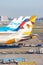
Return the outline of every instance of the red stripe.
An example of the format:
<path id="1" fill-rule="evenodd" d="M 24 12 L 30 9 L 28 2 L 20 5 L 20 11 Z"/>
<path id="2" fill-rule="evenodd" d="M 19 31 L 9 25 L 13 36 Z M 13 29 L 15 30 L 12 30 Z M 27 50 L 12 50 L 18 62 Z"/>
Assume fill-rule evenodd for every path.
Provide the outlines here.
<path id="1" fill-rule="evenodd" d="M 20 24 L 20 28 L 21 27 L 27 22 L 23 22 Z M 29 22 L 29 21 L 28 20 L 28 22 Z"/>
<path id="2" fill-rule="evenodd" d="M 22 26 L 27 22 L 23 22 L 20 24 L 20 28 Z"/>

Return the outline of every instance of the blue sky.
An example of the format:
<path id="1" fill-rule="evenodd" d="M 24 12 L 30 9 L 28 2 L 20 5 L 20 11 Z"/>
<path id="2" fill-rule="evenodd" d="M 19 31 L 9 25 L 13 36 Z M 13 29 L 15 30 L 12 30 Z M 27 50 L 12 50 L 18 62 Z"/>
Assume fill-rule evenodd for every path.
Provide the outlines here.
<path id="1" fill-rule="evenodd" d="M 13 17 L 17 17 L 23 15 L 24 16 L 29 15 L 27 16 L 35 15 L 39 16 L 43 16 L 43 0 L 0 0 L 0 15 L 5 15 Z"/>

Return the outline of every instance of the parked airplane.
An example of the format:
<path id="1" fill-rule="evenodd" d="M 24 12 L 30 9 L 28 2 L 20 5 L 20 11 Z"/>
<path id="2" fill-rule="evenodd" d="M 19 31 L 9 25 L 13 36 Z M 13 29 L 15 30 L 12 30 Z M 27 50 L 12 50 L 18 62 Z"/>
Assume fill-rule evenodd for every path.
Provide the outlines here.
<path id="1" fill-rule="evenodd" d="M 30 17 L 28 16 L 25 17 L 21 16 L 20 18 L 16 19 L 16 18 L 7 26 L 3 29 L 0 28 L 0 44 L 4 43 L 2 44 L 6 43 L 7 44 L 12 44 L 21 40 L 22 39 L 26 38 L 26 36 L 30 36 L 34 23 L 37 17 L 35 16 Z"/>

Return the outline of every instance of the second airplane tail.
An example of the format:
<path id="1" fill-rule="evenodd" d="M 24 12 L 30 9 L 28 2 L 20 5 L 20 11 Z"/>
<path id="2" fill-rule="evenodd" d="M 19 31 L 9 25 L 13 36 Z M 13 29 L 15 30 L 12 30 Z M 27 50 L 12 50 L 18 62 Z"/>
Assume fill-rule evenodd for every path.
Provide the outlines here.
<path id="1" fill-rule="evenodd" d="M 33 27 L 36 19 L 37 17 L 38 16 L 34 16 L 30 17 L 26 22 L 26 20 L 22 22 L 21 27 L 25 28 L 24 29 L 20 29 L 22 30 L 22 34 L 29 35 L 30 35 Z M 22 24 L 23 24 L 23 25 L 22 26 Z"/>

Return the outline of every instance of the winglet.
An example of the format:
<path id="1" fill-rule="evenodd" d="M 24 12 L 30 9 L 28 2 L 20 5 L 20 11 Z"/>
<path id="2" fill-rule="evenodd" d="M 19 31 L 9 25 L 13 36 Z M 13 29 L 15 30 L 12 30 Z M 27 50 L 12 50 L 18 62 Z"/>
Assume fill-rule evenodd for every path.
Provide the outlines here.
<path id="1" fill-rule="evenodd" d="M 38 16 L 32 16 L 31 18 L 30 16 L 30 21 L 34 23 L 37 17 Z"/>

